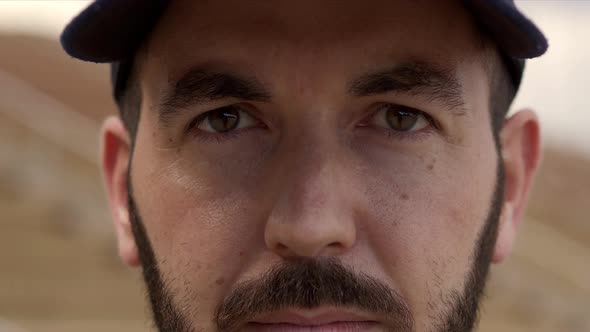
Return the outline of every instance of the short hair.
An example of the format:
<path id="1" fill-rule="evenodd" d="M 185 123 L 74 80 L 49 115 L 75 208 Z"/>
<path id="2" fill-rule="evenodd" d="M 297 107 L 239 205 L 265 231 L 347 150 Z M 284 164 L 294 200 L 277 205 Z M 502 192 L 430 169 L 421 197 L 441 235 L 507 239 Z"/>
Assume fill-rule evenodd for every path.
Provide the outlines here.
<path id="1" fill-rule="evenodd" d="M 499 149 L 500 145 L 500 140 L 499 135 L 516 94 L 517 88 L 508 68 L 506 56 L 500 54 L 495 44 L 488 42 L 484 49 L 483 58 L 484 68 L 488 77 L 490 91 L 489 96 L 489 103 L 490 123 L 495 142 Z"/>
<path id="2" fill-rule="evenodd" d="M 141 87 L 139 83 L 139 73 L 134 61 L 132 67 L 129 71 L 129 76 L 126 81 L 126 84 L 116 101 L 120 116 L 124 125 L 128 132 L 133 146 L 135 142 L 140 117 L 140 113 L 142 102 L 142 96 Z"/>

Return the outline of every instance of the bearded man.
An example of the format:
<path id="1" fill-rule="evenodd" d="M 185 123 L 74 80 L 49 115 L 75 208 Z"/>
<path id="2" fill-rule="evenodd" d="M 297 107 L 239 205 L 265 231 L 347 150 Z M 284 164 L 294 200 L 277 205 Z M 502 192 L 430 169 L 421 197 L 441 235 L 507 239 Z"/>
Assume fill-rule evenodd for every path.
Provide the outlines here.
<path id="1" fill-rule="evenodd" d="M 71 22 L 61 37 L 66 52 L 82 60 L 112 64 L 114 94 L 120 113 L 105 120 L 101 136 L 101 162 L 121 257 L 126 264 L 142 268 L 155 324 L 159 331 L 414 331 L 435 332 L 473 331 L 490 264 L 503 261 L 510 253 L 540 157 L 539 123 L 533 111 L 523 110 L 506 117 L 523 75 L 524 59 L 542 55 L 548 46 L 543 34 L 508 0 L 272 0 L 127 0 L 97 0 Z"/>

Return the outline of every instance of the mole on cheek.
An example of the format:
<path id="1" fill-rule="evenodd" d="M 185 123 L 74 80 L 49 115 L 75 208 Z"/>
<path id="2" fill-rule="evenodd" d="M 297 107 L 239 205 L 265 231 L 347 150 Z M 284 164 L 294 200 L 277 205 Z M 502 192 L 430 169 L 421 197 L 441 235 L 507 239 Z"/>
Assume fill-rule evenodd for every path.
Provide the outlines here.
<path id="1" fill-rule="evenodd" d="M 433 159 L 431 163 L 431 165 L 430 163 L 427 167 L 428 170 L 433 170 L 434 168 L 435 162 L 436 164 L 436 159 Z"/>
<path id="2" fill-rule="evenodd" d="M 408 200 L 409 198 L 408 194 L 404 193 L 399 197 L 403 200 Z"/>
<path id="3" fill-rule="evenodd" d="M 224 279 L 225 278 L 221 277 L 217 279 L 216 279 L 215 283 L 218 285 L 222 285 L 224 283 Z"/>

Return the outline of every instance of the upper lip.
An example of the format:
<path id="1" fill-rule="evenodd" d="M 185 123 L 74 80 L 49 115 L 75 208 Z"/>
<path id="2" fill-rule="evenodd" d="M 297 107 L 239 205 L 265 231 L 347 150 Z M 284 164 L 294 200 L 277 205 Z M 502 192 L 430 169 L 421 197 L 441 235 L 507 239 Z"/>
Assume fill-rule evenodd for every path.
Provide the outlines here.
<path id="1" fill-rule="evenodd" d="M 250 323 L 273 324 L 289 324 L 305 326 L 313 326 L 322 325 L 340 322 L 376 322 L 376 318 L 364 313 L 360 313 L 354 310 L 349 310 L 341 308 L 320 308 L 316 309 L 288 309 L 260 314 L 249 321 Z"/>

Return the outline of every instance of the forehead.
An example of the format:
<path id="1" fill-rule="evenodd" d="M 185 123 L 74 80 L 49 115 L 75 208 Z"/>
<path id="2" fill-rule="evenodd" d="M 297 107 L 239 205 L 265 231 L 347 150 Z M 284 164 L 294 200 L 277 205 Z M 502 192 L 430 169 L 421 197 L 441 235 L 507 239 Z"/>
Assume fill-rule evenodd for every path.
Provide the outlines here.
<path id="1" fill-rule="evenodd" d="M 482 41 L 469 15 L 458 0 L 418 0 L 410 1 L 380 0 L 272 0 L 223 0 L 211 1 L 177 0 L 172 3 L 152 34 L 144 49 L 148 62 L 153 61 L 160 67 L 165 67 L 169 78 L 177 76 L 197 62 L 215 64 L 216 62 L 247 66 L 262 66 L 267 61 L 279 60 L 293 68 L 300 64 L 315 64 L 321 66 L 332 66 L 392 61 L 424 60 L 446 64 L 453 64 L 476 57 L 482 50 Z"/>

